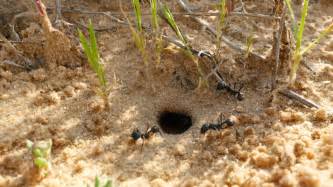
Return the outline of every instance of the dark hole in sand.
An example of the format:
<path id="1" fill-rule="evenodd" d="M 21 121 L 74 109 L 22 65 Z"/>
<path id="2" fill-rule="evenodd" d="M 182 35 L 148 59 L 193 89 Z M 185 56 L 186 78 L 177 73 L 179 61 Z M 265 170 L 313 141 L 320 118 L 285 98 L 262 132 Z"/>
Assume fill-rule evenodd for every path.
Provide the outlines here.
<path id="1" fill-rule="evenodd" d="M 190 115 L 186 113 L 182 112 L 177 112 L 163 111 L 159 114 L 158 119 L 159 126 L 160 126 L 164 133 L 171 134 L 181 134 L 188 130 L 192 125 L 192 119 Z"/>

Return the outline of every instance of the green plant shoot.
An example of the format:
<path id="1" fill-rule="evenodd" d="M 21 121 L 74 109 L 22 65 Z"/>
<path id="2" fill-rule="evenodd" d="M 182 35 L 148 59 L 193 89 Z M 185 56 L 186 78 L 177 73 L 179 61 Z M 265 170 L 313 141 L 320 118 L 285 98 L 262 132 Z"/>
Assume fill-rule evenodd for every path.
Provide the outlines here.
<path id="1" fill-rule="evenodd" d="M 178 39 L 182 41 L 184 45 L 188 46 L 188 42 L 186 38 L 182 33 L 177 25 L 175 20 L 169 8 L 165 5 L 163 5 L 162 8 L 162 15 L 164 19 L 165 19 L 168 24 L 176 34 Z"/>
<path id="2" fill-rule="evenodd" d="M 245 57 L 246 59 L 252 50 L 253 46 L 253 38 L 254 40 L 253 34 L 251 35 L 248 37 L 247 36 L 246 43 L 246 50 Z"/>
<path id="3" fill-rule="evenodd" d="M 217 28 L 217 35 L 216 46 L 217 54 L 221 47 L 222 30 L 224 26 L 226 14 L 227 13 L 226 6 L 226 0 L 220 0 L 220 2 L 218 6 L 219 8 L 219 18 Z"/>
<path id="4" fill-rule="evenodd" d="M 160 31 L 159 30 L 158 12 L 157 11 L 157 0 L 151 0 L 150 2 L 151 6 L 152 20 L 151 19 L 153 30 L 156 32 Z"/>
<path id="5" fill-rule="evenodd" d="M 108 181 L 102 186 L 100 181 L 98 177 L 97 178 L 96 176 L 95 181 L 94 187 L 112 187 L 112 183 L 110 180 L 106 180 Z"/>
<path id="6" fill-rule="evenodd" d="M 314 41 L 307 45 L 307 47 L 303 48 L 302 45 L 303 36 L 304 30 L 306 23 L 306 19 L 308 12 L 308 10 L 309 0 L 305 0 L 303 1 L 303 5 L 301 13 L 301 18 L 300 22 L 296 25 L 296 20 L 292 6 L 291 1 L 289 0 L 285 0 L 286 3 L 290 13 L 292 21 L 292 25 L 293 35 L 296 41 L 296 47 L 293 53 L 292 58 L 292 65 L 289 80 L 290 78 L 290 84 L 294 84 L 296 77 L 297 71 L 302 60 L 303 55 L 308 51 L 310 50 L 318 44 L 320 40 L 330 33 L 333 29 L 333 24 L 330 25 L 325 29 L 320 34 Z"/>
<path id="7" fill-rule="evenodd" d="M 136 46 L 140 52 L 141 54 L 145 65 L 148 65 L 147 55 L 146 52 L 145 47 L 146 49 L 146 43 L 143 31 L 142 20 L 141 8 L 139 0 L 132 0 L 132 4 L 134 11 L 136 19 L 136 29 L 132 26 L 129 20 L 122 9 L 121 10 L 126 18 L 128 23 L 129 24 L 133 40 L 134 40 Z"/>
<path id="8" fill-rule="evenodd" d="M 153 30 L 155 37 L 156 57 L 157 55 L 157 64 L 160 64 L 161 59 L 162 43 L 162 36 L 160 32 L 159 23 L 157 7 L 158 5 L 157 0 L 152 0 L 150 1 L 151 7 L 152 18 L 151 22 Z"/>
<path id="9" fill-rule="evenodd" d="M 84 35 L 81 30 L 78 30 L 80 42 L 84 50 L 84 52 L 88 60 L 90 66 L 97 75 L 99 80 L 99 82 L 103 92 L 107 91 L 107 83 L 105 75 L 105 71 L 103 66 L 100 62 L 100 58 L 99 51 L 97 46 L 97 42 L 93 25 L 91 21 L 90 19 L 88 28 L 89 34 L 89 42 L 88 40 Z"/>
<path id="10" fill-rule="evenodd" d="M 139 32 L 142 32 L 142 17 L 141 10 L 140 1 L 138 0 L 132 0 L 132 3 L 134 10 L 136 18 L 136 22 L 137 28 Z"/>
<path id="11" fill-rule="evenodd" d="M 27 139 L 26 144 L 27 148 L 31 151 L 34 165 L 39 169 L 48 168 L 50 165 L 48 158 L 50 157 L 52 146 L 52 140 L 42 141 L 41 141 L 37 143 L 33 143 L 32 141 L 28 140 Z"/>

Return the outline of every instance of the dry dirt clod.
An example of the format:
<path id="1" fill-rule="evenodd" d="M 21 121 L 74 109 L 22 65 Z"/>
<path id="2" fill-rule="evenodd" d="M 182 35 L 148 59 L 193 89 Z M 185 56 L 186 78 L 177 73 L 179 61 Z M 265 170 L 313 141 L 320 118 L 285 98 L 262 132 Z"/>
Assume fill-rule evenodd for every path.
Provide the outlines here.
<path id="1" fill-rule="evenodd" d="M 327 113 L 325 109 L 319 109 L 315 111 L 313 115 L 313 116 L 316 121 L 325 121 L 329 118 L 328 117 Z"/>
<path id="2" fill-rule="evenodd" d="M 324 135 L 323 134 L 322 140 L 324 145 L 327 145 L 325 144 L 329 145 L 333 145 L 333 133 L 330 134 Z"/>
<path id="3" fill-rule="evenodd" d="M 75 91 L 74 87 L 73 87 L 69 85 L 70 86 L 66 86 L 65 90 L 64 88 L 64 93 L 67 97 L 71 97 L 75 95 Z"/>
<path id="4" fill-rule="evenodd" d="M 272 165 L 275 165 L 278 160 L 275 156 L 269 155 L 265 153 L 259 153 L 254 156 L 252 156 L 251 160 L 255 166 L 259 167 L 260 168 L 270 168 L 274 166 Z"/>
<path id="5" fill-rule="evenodd" d="M 300 186 L 305 187 L 319 187 L 320 185 L 320 180 L 316 173 L 310 169 L 308 168 L 300 168 L 299 172 L 298 173 L 298 182 Z"/>
<path id="6" fill-rule="evenodd" d="M 305 121 L 304 114 L 302 112 L 286 111 L 281 111 L 280 114 L 280 120 L 283 122 L 289 123 L 294 122 L 301 122 Z"/>
<path id="7" fill-rule="evenodd" d="M 294 176 L 289 173 L 285 175 L 279 180 L 279 184 L 282 186 L 280 187 L 295 187 L 297 186 L 297 182 Z"/>
<path id="8" fill-rule="evenodd" d="M 13 73 L 9 71 L 4 71 L 0 69 L 0 78 L 3 78 L 7 80 L 8 81 L 12 81 L 13 79 Z"/>
<path id="9" fill-rule="evenodd" d="M 186 152 L 185 146 L 178 144 L 177 144 L 175 148 L 174 154 L 176 155 L 174 156 L 183 156 L 187 153 Z"/>
<path id="10" fill-rule="evenodd" d="M 48 118 L 44 116 L 40 116 L 36 117 L 36 122 L 41 124 L 44 125 L 48 124 Z"/>
<path id="11" fill-rule="evenodd" d="M 302 142 L 299 141 L 295 143 L 294 148 L 294 153 L 296 157 L 299 157 L 303 155 L 304 153 L 305 155 L 305 144 Z"/>
<path id="12" fill-rule="evenodd" d="M 316 130 L 313 132 L 312 132 L 311 136 L 312 140 L 315 140 L 320 139 L 321 136 L 320 131 Z"/>
<path id="13" fill-rule="evenodd" d="M 46 71 L 43 69 L 37 69 L 39 70 L 35 70 L 31 72 L 32 79 L 36 81 L 45 81 L 47 77 Z"/>

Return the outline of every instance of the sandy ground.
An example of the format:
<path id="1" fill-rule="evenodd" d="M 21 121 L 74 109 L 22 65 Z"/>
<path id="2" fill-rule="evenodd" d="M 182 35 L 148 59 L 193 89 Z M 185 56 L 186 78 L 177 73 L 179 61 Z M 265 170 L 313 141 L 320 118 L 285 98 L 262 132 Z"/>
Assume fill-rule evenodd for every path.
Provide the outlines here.
<path id="1" fill-rule="evenodd" d="M 295 90 L 323 107 L 319 110 L 307 108 L 270 90 L 271 68 L 274 64 L 274 59 L 264 62 L 249 60 L 239 60 L 241 56 L 223 44 L 221 54 L 222 58 L 227 60 L 221 67 L 221 71 L 228 81 L 232 83 L 239 82 L 244 84 L 244 101 L 238 101 L 228 93 L 215 91 L 213 83 L 209 89 L 195 90 L 198 76 L 193 63 L 184 53 L 172 45 L 165 44 L 162 56 L 162 64 L 157 67 L 154 60 L 153 42 L 149 40 L 148 47 L 151 62 L 150 79 L 146 76 L 141 58 L 132 41 L 129 29 L 118 25 L 102 16 L 84 15 L 65 13 L 63 18 L 70 23 L 85 23 L 91 17 L 97 28 L 110 28 L 106 31 L 98 32 L 98 43 L 105 66 L 108 80 L 112 88 L 109 97 L 110 111 L 104 110 L 101 99 L 94 92 L 98 85 L 98 81 L 84 59 L 71 53 L 64 58 L 58 58 L 51 55 L 57 52 L 56 45 L 48 48 L 47 38 L 36 15 L 18 18 L 16 29 L 22 40 L 31 42 L 13 44 L 17 49 L 34 64 L 41 63 L 30 71 L 7 64 L 0 65 L 0 186 L 92 186 L 95 176 L 100 176 L 101 180 L 112 179 L 114 186 L 246 186 L 250 187 L 259 186 L 300 186 L 304 187 L 321 186 L 329 187 L 333 185 L 333 83 L 333 34 L 329 35 L 320 45 L 305 57 L 305 61 L 309 68 L 301 66 Z M 274 23 L 266 20 L 240 17 L 228 17 L 225 35 L 236 43 L 244 43 L 250 35 L 254 36 L 254 51 L 268 57 L 272 50 Z M 158 115 L 163 110 L 187 112 L 192 118 L 193 126 L 181 135 L 165 134 L 157 135 L 146 141 L 142 150 L 140 141 L 136 143 L 131 142 L 130 134 L 135 127 L 143 131 L 149 126 L 158 125 Z M 35 141 L 49 139 L 53 139 L 52 158 L 52 168 L 47 176 L 36 182 L 31 182 L 31 156 L 24 144 L 27 139 Z M 333 3 L 328 0 L 320 3 L 311 2 L 305 33 L 305 43 L 309 42 L 333 21 Z M 178 23 L 188 36 L 192 45 L 197 49 L 215 50 L 214 40 L 196 23 L 186 16 L 176 16 Z M 33 12 L 35 6 L 24 1 L 0 1 L 1 21 L 4 25 L 21 11 Z M 113 1 L 101 0 L 97 2 L 85 0 L 78 0 L 64 3 L 64 6 L 93 11 L 119 11 Z M 221 113 L 226 117 L 233 115 L 237 120 L 236 125 L 218 132 L 210 132 L 204 136 L 200 134 L 201 124 L 215 122 Z M 263 0 L 259 2 L 244 1 L 248 12 L 267 14 L 272 13 L 273 1 Z M 11 60 L 23 64 L 4 43 L 0 43 L 0 61 Z M 204 12 L 213 11 L 214 0 L 197 0 L 190 2 Z M 283 61 L 278 83 L 279 88 L 286 85 L 288 64 Z M 62 29 L 71 40 L 73 46 L 78 45 L 75 27 L 69 26 Z M 175 1 L 167 3 L 175 13 L 183 11 Z M 3 25 L 1 33 L 9 39 L 8 29 Z M 202 17 L 214 24 L 214 17 Z M 164 23 L 164 32 L 173 35 Z M 144 4 L 144 11 L 149 12 L 149 4 Z M 17 12 L 9 10 L 13 2 Z M 54 7 L 53 2 L 47 0 L 48 7 Z M 127 1 L 124 5 L 125 10 L 130 9 Z M 149 21 L 150 17 L 145 17 L 145 23 Z M 55 17 L 50 13 L 51 21 Z"/>

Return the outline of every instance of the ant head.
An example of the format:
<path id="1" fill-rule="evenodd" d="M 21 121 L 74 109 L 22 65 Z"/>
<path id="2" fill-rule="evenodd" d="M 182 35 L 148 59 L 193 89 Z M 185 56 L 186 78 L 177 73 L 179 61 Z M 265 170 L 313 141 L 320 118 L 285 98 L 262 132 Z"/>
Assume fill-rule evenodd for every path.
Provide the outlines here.
<path id="1" fill-rule="evenodd" d="M 209 129 L 209 124 L 204 124 L 201 128 L 200 132 L 201 134 L 205 134 Z"/>
<path id="2" fill-rule="evenodd" d="M 218 90 L 222 90 L 226 88 L 226 86 L 219 82 L 217 85 L 216 89 Z"/>
<path id="3" fill-rule="evenodd" d="M 244 96 L 243 93 L 239 92 L 236 94 L 236 96 L 237 100 L 241 101 L 244 100 Z"/>
<path id="4" fill-rule="evenodd" d="M 138 129 L 134 129 L 132 132 L 131 136 L 134 141 L 135 141 L 141 138 L 141 133 Z"/>
<path id="5" fill-rule="evenodd" d="M 229 119 L 227 119 L 223 122 L 228 125 L 226 126 L 231 126 L 235 125 L 235 122 L 228 118 Z"/>
<path id="6" fill-rule="evenodd" d="M 159 127 L 155 125 L 156 126 L 153 126 L 150 130 L 151 132 L 156 133 L 158 133 L 156 132 L 160 133 L 160 131 Z"/>

